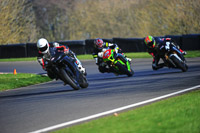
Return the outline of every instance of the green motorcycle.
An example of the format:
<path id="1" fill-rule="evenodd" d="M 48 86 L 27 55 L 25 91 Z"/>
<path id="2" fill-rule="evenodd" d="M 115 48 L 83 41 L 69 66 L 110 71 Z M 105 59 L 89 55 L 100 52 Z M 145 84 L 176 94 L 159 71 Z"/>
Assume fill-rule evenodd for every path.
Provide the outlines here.
<path id="1" fill-rule="evenodd" d="M 133 76 L 134 72 L 132 68 L 131 70 L 131 65 L 129 61 L 127 60 L 125 56 L 121 54 L 116 52 L 115 49 L 108 49 L 104 51 L 102 56 L 103 60 L 106 64 L 106 65 L 112 69 L 113 69 L 114 73 L 118 74 L 119 75 L 123 75 L 125 74 L 129 76 L 129 77 L 132 76 Z"/>

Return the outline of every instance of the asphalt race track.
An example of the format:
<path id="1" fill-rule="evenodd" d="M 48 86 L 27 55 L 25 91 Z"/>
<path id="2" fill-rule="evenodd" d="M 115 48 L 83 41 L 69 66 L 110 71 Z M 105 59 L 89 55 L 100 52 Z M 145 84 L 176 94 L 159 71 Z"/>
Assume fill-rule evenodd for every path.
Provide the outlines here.
<path id="1" fill-rule="evenodd" d="M 63 83 L 59 80 L 37 85 L 15 89 L 15 90 L 0 92 L 0 132 L 5 133 L 22 133 L 34 131 L 55 125 L 85 117 L 110 110 L 131 104 L 137 103 L 146 100 L 178 91 L 198 85 L 200 85 L 200 58 L 187 58 L 189 68 L 188 72 L 183 73 L 181 70 L 164 68 L 154 72 L 151 68 L 152 59 L 133 59 L 132 66 L 135 72 L 134 77 L 120 76 L 116 76 L 113 74 L 103 74 L 98 72 L 97 67 L 93 61 L 83 61 L 82 63 L 87 70 L 88 76 L 89 86 L 88 88 L 75 91 L 67 85 L 63 87 Z M 37 62 L 0 62 L 0 72 L 13 72 L 14 67 L 18 73 L 45 73 Z"/>

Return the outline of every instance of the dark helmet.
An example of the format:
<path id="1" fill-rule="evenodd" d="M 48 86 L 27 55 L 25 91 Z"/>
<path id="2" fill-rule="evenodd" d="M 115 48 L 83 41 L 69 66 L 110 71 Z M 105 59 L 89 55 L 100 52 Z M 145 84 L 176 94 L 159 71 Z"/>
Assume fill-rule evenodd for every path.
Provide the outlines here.
<path id="1" fill-rule="evenodd" d="M 156 43 L 154 37 L 150 36 L 147 36 L 144 40 L 145 43 L 148 48 L 154 48 Z"/>
<path id="2" fill-rule="evenodd" d="M 96 48 L 101 49 L 103 48 L 103 40 L 99 38 L 98 38 L 94 40 L 94 44 Z"/>

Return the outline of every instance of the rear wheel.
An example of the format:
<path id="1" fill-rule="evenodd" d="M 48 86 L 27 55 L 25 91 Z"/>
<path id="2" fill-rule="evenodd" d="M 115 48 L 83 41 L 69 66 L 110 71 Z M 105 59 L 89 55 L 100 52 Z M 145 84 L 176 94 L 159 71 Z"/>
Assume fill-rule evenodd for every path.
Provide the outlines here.
<path id="1" fill-rule="evenodd" d="M 77 82 L 73 76 L 73 75 L 68 74 L 70 75 L 68 75 L 66 71 L 64 70 L 66 69 L 61 68 L 60 71 L 63 81 L 68 84 L 73 88 L 75 89 L 73 90 L 79 90 L 80 88 L 78 84 L 75 82 Z"/>

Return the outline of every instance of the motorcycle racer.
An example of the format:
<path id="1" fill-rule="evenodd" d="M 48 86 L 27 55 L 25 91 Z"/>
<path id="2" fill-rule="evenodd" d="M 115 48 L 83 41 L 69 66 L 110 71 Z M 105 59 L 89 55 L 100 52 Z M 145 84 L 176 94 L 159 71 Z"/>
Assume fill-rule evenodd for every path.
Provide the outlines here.
<path id="1" fill-rule="evenodd" d="M 61 45 L 60 47 L 59 43 L 55 42 L 53 43 L 53 47 L 50 47 L 49 43 L 48 42 L 45 38 L 40 38 L 37 43 L 38 53 L 37 59 L 40 65 L 42 66 L 43 70 L 47 71 L 47 75 L 52 79 L 56 78 L 53 73 L 49 70 L 47 69 L 48 65 L 48 60 L 50 60 L 51 56 L 51 54 L 50 53 L 55 51 L 56 50 L 60 50 L 58 51 L 63 52 L 74 59 L 74 60 L 78 66 L 79 71 L 80 71 L 85 75 L 86 75 L 86 71 L 84 67 L 82 65 L 80 61 L 78 60 L 73 51 L 70 50 L 69 47 Z"/>
<path id="2" fill-rule="evenodd" d="M 152 67 L 153 70 L 157 70 L 164 67 L 166 65 L 163 63 L 158 64 L 159 61 L 161 57 L 160 57 L 158 52 L 159 52 L 158 46 L 163 44 L 167 44 L 165 43 L 168 42 L 177 47 L 183 55 L 186 55 L 187 53 L 181 49 L 180 48 L 171 38 L 155 38 L 151 36 L 146 36 L 148 37 L 145 37 L 144 41 L 147 47 L 147 50 L 150 55 L 152 55 L 153 58 Z"/>
<path id="3" fill-rule="evenodd" d="M 98 64 L 98 68 L 101 73 L 107 72 L 110 73 L 108 72 L 112 72 L 114 71 L 110 68 L 105 67 L 108 66 L 104 63 L 102 58 L 99 58 L 98 54 L 99 54 L 105 51 L 105 49 L 116 49 L 114 50 L 118 53 L 122 53 L 120 54 L 125 55 L 121 52 L 123 51 L 118 47 L 118 45 L 114 43 L 104 42 L 101 38 L 97 38 L 94 40 L 94 44 L 93 57 L 95 59 L 96 63 L 97 66 Z M 131 59 L 126 57 L 126 58 L 130 63 L 131 61 Z"/>

